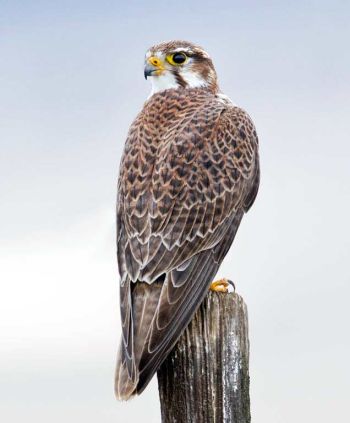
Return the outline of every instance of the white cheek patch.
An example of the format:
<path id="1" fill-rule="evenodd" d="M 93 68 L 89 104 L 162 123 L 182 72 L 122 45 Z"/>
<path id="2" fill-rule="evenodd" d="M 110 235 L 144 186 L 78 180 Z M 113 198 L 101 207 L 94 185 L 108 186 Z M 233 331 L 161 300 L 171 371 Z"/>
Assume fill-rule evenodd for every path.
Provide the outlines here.
<path id="1" fill-rule="evenodd" d="M 173 73 L 169 71 L 164 71 L 161 75 L 157 76 L 152 76 L 148 78 L 151 80 L 152 88 L 150 96 L 158 92 L 168 89 L 175 88 L 179 88 L 180 86 L 175 77 Z M 208 85 L 208 81 L 204 79 L 198 74 L 192 71 L 183 69 L 180 74 L 183 79 L 187 84 L 188 89 L 189 88 L 204 87 Z"/>
<path id="2" fill-rule="evenodd" d="M 180 72 L 182 77 L 188 85 L 188 87 L 193 88 L 198 87 L 202 87 L 207 86 L 208 82 L 195 72 L 194 72 L 190 70 L 184 69 Z"/>

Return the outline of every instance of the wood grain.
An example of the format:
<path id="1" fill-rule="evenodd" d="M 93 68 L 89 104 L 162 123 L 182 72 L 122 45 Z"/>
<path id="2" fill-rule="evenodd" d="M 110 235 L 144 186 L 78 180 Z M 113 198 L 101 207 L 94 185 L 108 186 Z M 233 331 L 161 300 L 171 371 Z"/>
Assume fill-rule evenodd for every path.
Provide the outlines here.
<path id="1" fill-rule="evenodd" d="M 158 378 L 162 423 L 246 423 L 251 422 L 250 411 L 249 382 L 249 349 L 247 308 L 242 298 L 237 293 L 222 293 L 210 291 L 189 325 L 180 338 L 173 350 L 158 371 Z"/>

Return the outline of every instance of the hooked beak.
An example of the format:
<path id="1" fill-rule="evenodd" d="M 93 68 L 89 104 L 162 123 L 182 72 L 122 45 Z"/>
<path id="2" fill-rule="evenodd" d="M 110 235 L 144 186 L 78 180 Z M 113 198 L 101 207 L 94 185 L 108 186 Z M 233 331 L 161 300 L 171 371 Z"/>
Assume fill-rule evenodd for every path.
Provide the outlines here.
<path id="1" fill-rule="evenodd" d="M 144 75 L 146 80 L 148 76 L 160 75 L 165 68 L 164 67 L 160 59 L 154 56 L 151 56 L 147 61 L 144 70 Z"/>
<path id="2" fill-rule="evenodd" d="M 158 68 L 153 65 L 148 63 L 148 64 L 145 65 L 144 72 L 144 76 L 147 81 L 147 77 L 151 76 L 159 71 L 159 68 Z"/>

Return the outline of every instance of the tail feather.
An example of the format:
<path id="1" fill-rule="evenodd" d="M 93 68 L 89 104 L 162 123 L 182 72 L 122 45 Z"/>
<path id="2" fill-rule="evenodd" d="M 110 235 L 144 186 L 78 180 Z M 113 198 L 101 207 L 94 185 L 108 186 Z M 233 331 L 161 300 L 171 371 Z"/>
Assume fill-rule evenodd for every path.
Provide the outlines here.
<path id="1" fill-rule="evenodd" d="M 134 379 L 134 380 L 130 378 L 126 363 L 126 362 L 121 360 L 121 353 L 119 356 L 116 368 L 115 381 L 115 395 L 118 400 L 128 400 L 136 394 L 136 389 L 138 381 L 138 378 Z"/>
<path id="2" fill-rule="evenodd" d="M 192 272 L 187 268 L 183 271 L 187 273 L 186 283 L 176 288 L 175 274 L 178 275 L 178 271 L 173 275 L 169 272 L 164 282 L 158 282 L 150 284 L 140 282 L 133 284 L 132 293 L 132 306 L 130 310 L 132 314 L 133 336 L 128 339 L 133 340 L 133 357 L 128 357 L 127 351 L 131 349 L 125 343 L 125 338 L 122 338 L 115 378 L 115 389 L 116 397 L 121 400 L 128 400 L 133 396 L 142 392 L 173 347 L 181 333 L 186 328 L 194 313 L 202 301 L 207 292 L 209 285 L 217 270 L 218 266 L 215 262 L 211 251 L 207 250 L 193 257 Z M 159 327 L 159 313 L 168 315 L 160 319 L 165 326 Z M 128 370 L 129 365 L 132 359 L 132 371 Z M 182 291 L 181 296 L 174 291 Z"/>

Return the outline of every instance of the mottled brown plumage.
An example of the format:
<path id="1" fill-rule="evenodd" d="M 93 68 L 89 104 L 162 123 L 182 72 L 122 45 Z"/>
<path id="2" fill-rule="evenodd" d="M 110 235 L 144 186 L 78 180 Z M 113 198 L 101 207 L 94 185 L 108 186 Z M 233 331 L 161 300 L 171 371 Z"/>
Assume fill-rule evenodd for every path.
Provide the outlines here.
<path id="1" fill-rule="evenodd" d="M 234 238 L 243 215 L 254 201 L 259 183 L 258 142 L 254 125 L 246 112 L 235 106 L 224 96 L 219 94 L 215 77 L 215 85 L 210 78 L 207 85 L 195 88 L 179 86 L 157 92 L 150 97 L 130 128 L 121 162 L 118 186 L 117 217 L 117 234 L 118 262 L 121 281 L 120 288 L 121 313 L 123 332 L 116 372 L 116 394 L 118 398 L 126 399 L 143 390 L 182 332 L 206 294 L 210 284 L 216 273 Z M 189 65 L 195 73 L 206 62 L 193 60 Z M 171 46 L 161 45 L 164 50 L 185 47 L 181 42 L 172 42 Z M 187 42 L 186 49 L 200 49 Z M 158 52 L 161 47 L 157 46 L 152 49 Z M 212 69 L 203 69 L 209 74 Z M 203 50 L 203 57 L 209 57 Z"/>

